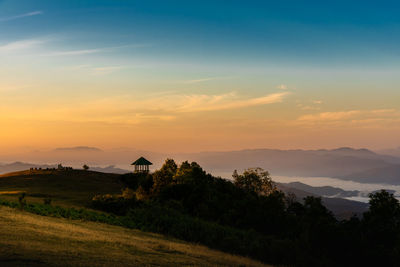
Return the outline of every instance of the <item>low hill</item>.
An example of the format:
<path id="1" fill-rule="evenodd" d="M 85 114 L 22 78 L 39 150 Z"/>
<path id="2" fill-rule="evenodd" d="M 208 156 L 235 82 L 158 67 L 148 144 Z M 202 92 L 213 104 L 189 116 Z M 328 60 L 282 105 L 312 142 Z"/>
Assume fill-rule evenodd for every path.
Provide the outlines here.
<path id="1" fill-rule="evenodd" d="M 148 233 L 99 223 L 75 221 L 65 219 L 39 216 L 6 207 L 0 206 L 0 266 L 267 266 L 253 260 L 209 249 L 205 247 L 165 237 L 161 235 Z"/>
<path id="2" fill-rule="evenodd" d="M 283 184 L 289 187 L 303 190 L 303 191 L 318 195 L 328 197 L 333 197 L 340 198 L 353 197 L 360 196 L 361 192 L 357 190 L 344 190 L 340 188 L 329 186 L 312 186 L 299 182 L 289 182 L 291 183 L 287 183 Z"/>
<path id="3" fill-rule="evenodd" d="M 16 162 L 5 164 L 0 164 L 0 174 L 3 174 L 13 172 L 23 171 L 31 168 L 35 168 L 35 167 L 44 169 L 49 168 L 53 168 L 57 167 L 56 165 L 40 164 L 36 164 L 21 162 L 18 161 Z"/>
<path id="4" fill-rule="evenodd" d="M 51 198 L 54 204 L 58 205 L 75 206 L 88 206 L 93 196 L 100 194 L 120 194 L 122 186 L 119 180 L 119 175 L 92 171 L 74 170 L 43 170 L 31 171 L 28 170 L 24 171 L 16 172 L 0 175 L 0 195 L 2 198 L 15 200 L 22 192 L 26 192 L 28 202 L 42 202 L 44 198 Z M 346 217 L 353 214 L 360 214 L 367 209 L 367 204 L 349 200 L 337 198 L 323 198 L 325 205 L 339 218 Z M 299 188 L 294 185 L 278 183 L 278 188 L 287 193 L 294 193 L 299 201 L 309 195 L 319 196 L 323 195 L 316 192 L 303 188 Z"/>
<path id="5" fill-rule="evenodd" d="M 300 201 L 307 196 L 317 196 L 322 197 L 322 201 L 325 206 L 339 219 L 348 219 L 354 215 L 361 216 L 364 212 L 368 210 L 369 205 L 366 203 L 340 198 L 334 197 L 323 197 L 320 193 L 319 188 L 305 185 L 304 187 L 297 187 L 298 184 L 294 183 L 287 183 L 289 184 L 281 183 L 277 183 L 278 188 L 287 194 L 290 193 L 295 194 L 298 201 Z M 343 191 L 346 192 L 351 192 L 349 191 Z"/>
<path id="6" fill-rule="evenodd" d="M 26 192 L 29 201 L 34 200 L 41 201 L 45 198 L 50 198 L 58 204 L 65 204 L 79 206 L 87 206 L 94 195 L 99 194 L 116 194 L 121 192 L 121 185 L 118 178 L 119 174 L 114 174 L 91 171 L 75 170 L 35 170 L 31 171 L 28 170 L 24 171 L 16 172 L 0 175 L 0 193 L 2 198 L 9 197 L 15 198 L 22 192 Z"/>
<path id="7" fill-rule="evenodd" d="M 57 168 L 58 164 L 54 164 L 50 165 L 48 164 L 40 164 L 21 162 L 14 162 L 12 163 L 4 164 L 0 164 L 0 174 L 6 174 L 6 173 L 22 171 L 32 168 L 43 169 L 49 169 Z M 90 166 L 90 170 L 99 172 L 123 174 L 129 172 L 129 170 L 121 169 L 114 166 L 116 165 L 111 165 L 104 167 Z"/>

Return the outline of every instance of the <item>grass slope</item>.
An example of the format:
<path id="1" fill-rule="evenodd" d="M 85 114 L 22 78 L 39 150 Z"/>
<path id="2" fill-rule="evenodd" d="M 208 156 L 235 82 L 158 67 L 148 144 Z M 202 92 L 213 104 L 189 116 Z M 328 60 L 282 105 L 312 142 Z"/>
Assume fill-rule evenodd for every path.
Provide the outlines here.
<path id="1" fill-rule="evenodd" d="M 148 233 L 105 224 L 39 216 L 7 207 L 0 206 L 0 266 L 173 266 L 192 265 L 199 266 L 266 266 L 256 261 L 246 258 L 215 251 L 202 246 L 167 238 L 161 235 Z"/>
<path id="2" fill-rule="evenodd" d="M 102 173 L 100 172 L 77 170 L 46 170 L 30 171 L 28 170 L 0 175 L 0 197 L 12 200 L 16 200 L 18 195 L 22 192 L 26 192 L 28 202 L 34 202 L 43 201 L 43 198 L 52 198 L 54 204 L 68 206 L 87 206 L 94 195 L 99 194 L 105 194 L 109 193 L 114 194 L 120 193 L 122 185 L 118 181 L 119 174 Z"/>

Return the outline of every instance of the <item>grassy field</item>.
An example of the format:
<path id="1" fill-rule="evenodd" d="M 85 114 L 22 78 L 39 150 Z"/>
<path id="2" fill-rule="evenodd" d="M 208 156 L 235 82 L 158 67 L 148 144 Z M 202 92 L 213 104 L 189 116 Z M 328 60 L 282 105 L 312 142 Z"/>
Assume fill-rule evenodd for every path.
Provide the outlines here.
<path id="1" fill-rule="evenodd" d="M 173 239 L 160 235 L 99 223 L 40 216 L 16 209 L 0 206 L 0 266 L 147 266 L 182 266 L 266 266 L 250 259 L 221 252 L 202 246 Z M 118 179 L 119 175 L 79 170 L 30 170 L 0 175 L 0 199 L 16 201 L 23 191 L 27 194 L 26 199 L 28 203 L 43 203 L 44 198 L 51 198 L 54 206 L 82 208 L 89 205 L 92 197 L 97 194 L 120 194 L 122 186 Z"/>
<path id="2" fill-rule="evenodd" d="M 0 206 L 0 266 L 183 266 L 267 266 L 247 258 L 232 255 L 209 249 L 202 246 L 167 238 L 161 235 L 148 233 L 99 223 L 78 221 L 40 216 L 7 207 Z"/>
<path id="3" fill-rule="evenodd" d="M 98 172 L 78 170 L 43 170 L 31 171 L 23 171 L 0 175 L 0 198 L 11 200 L 16 200 L 22 192 L 26 192 L 27 196 L 27 201 L 31 203 L 42 202 L 44 198 L 51 198 L 53 204 L 63 206 L 71 206 L 78 207 L 87 206 L 94 195 L 99 194 L 116 194 L 121 193 L 122 186 L 118 179 L 119 175 Z"/>

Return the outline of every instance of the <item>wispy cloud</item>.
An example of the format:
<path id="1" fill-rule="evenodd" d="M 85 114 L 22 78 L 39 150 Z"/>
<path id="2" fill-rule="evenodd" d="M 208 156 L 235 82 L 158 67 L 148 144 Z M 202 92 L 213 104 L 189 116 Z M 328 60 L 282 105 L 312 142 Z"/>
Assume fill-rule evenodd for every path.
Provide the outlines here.
<path id="1" fill-rule="evenodd" d="M 22 51 L 36 57 L 62 57 L 81 56 L 99 53 L 103 53 L 112 52 L 117 49 L 120 49 L 130 47 L 141 47 L 144 45 L 129 45 L 109 47 L 97 48 L 92 48 L 72 50 L 64 50 L 55 48 L 51 46 L 52 42 L 56 41 L 56 39 L 45 37 L 43 38 L 29 39 L 14 41 L 6 43 L 0 43 L 0 53 L 14 54 Z M 100 69 L 93 69 L 93 72 L 110 72 L 112 68 L 104 69 L 106 68 Z M 113 67 L 114 71 L 117 68 Z"/>
<path id="2" fill-rule="evenodd" d="M 43 56 L 74 56 L 85 55 L 89 54 L 98 53 L 104 51 L 103 49 L 85 49 L 83 50 L 78 50 L 60 51 L 51 52 L 49 53 L 41 55 Z"/>
<path id="3" fill-rule="evenodd" d="M 155 121 L 169 121 L 174 120 L 188 113 L 216 111 L 243 108 L 278 103 L 283 101 L 288 92 L 280 93 L 273 93 L 265 96 L 249 98 L 245 99 L 234 92 L 217 95 L 186 95 L 172 94 L 144 99 L 136 99 L 129 95 L 109 97 L 85 102 L 78 104 L 73 108 L 55 108 L 54 112 L 48 115 L 52 117 L 56 116 L 58 117 L 73 118 L 78 121 L 92 121 L 112 123 L 133 124 Z"/>
<path id="4" fill-rule="evenodd" d="M 124 66 L 105 66 L 103 67 L 97 67 L 91 68 L 91 74 L 94 75 L 103 75 L 110 74 L 117 71 L 122 69 L 126 67 Z"/>
<path id="5" fill-rule="evenodd" d="M 90 68 L 92 66 L 88 64 L 82 64 L 80 65 L 69 66 L 61 67 L 62 70 L 74 71 L 77 71 Z"/>
<path id="6" fill-rule="evenodd" d="M 127 45 L 108 47 L 99 48 L 85 49 L 72 50 L 60 51 L 54 51 L 41 55 L 44 56 L 77 56 L 91 54 L 103 52 L 111 52 L 118 49 L 129 48 L 138 48 L 150 46 L 149 44 L 130 44 L 132 45 Z"/>
<path id="7" fill-rule="evenodd" d="M 298 102 L 297 107 L 301 109 L 302 110 L 309 110 L 307 111 L 316 110 L 320 110 L 323 103 L 323 101 L 319 100 L 308 101 L 307 104 L 303 104 L 299 99 Z"/>
<path id="8" fill-rule="evenodd" d="M 0 52 L 8 52 L 12 51 L 25 50 L 30 49 L 39 45 L 45 42 L 44 40 L 34 39 L 30 39 L 26 40 L 23 40 L 12 42 L 6 44 L 0 45 Z"/>
<path id="9" fill-rule="evenodd" d="M 259 97 L 244 99 L 233 92 L 225 94 L 217 95 L 181 95 L 175 96 L 171 99 L 171 103 L 175 103 L 175 105 L 169 108 L 171 111 L 180 112 L 191 112 L 212 111 L 243 108 L 249 107 L 283 102 L 282 101 L 290 92 L 274 93 Z"/>
<path id="10" fill-rule="evenodd" d="M 94 102 L 85 104 L 85 108 L 96 109 L 99 107 L 107 107 L 107 110 L 120 110 L 128 114 L 130 109 L 133 112 L 155 113 L 160 112 L 163 114 L 174 114 L 192 112 L 213 111 L 242 108 L 264 105 L 282 102 L 289 93 L 290 92 L 274 93 L 258 97 L 248 98 L 247 99 L 234 92 L 230 92 L 228 93 L 215 95 L 197 94 L 192 94 L 188 95 L 182 94 L 170 94 L 141 99 L 132 98 L 131 96 L 116 96 L 111 98 L 101 99 Z"/>
<path id="11" fill-rule="evenodd" d="M 314 114 L 304 115 L 298 118 L 298 121 L 335 121 L 339 120 L 348 119 L 360 114 L 361 114 L 361 110 L 353 110 L 349 111 L 329 112 L 324 112 L 316 114 Z"/>
<path id="12" fill-rule="evenodd" d="M 94 66 L 87 64 L 81 64 L 83 65 L 70 66 L 60 68 L 63 70 L 74 71 L 85 72 L 91 75 L 105 75 L 110 74 L 122 69 L 128 68 L 128 66 Z"/>
<path id="13" fill-rule="evenodd" d="M 379 122 L 384 123 L 396 122 L 400 121 L 400 112 L 395 109 L 376 109 L 372 110 L 354 110 L 331 112 L 324 112 L 313 114 L 309 114 L 298 117 L 296 121 L 298 123 L 308 125 L 343 125 L 359 125 L 371 127 L 375 127 L 374 123 L 378 123 Z"/>
<path id="14" fill-rule="evenodd" d="M 281 84 L 277 86 L 277 89 L 283 90 L 287 90 L 288 88 L 288 86 L 284 84 Z"/>
<path id="15" fill-rule="evenodd" d="M 18 15 L 8 17 L 0 18 L 0 22 L 2 22 L 14 20 L 22 18 L 34 16 L 41 15 L 43 14 L 43 11 L 33 11 L 31 12 L 30 12 Z"/>
<path id="16" fill-rule="evenodd" d="M 306 105 L 298 104 L 297 107 L 298 107 L 302 110 L 309 110 L 307 111 L 316 110 L 320 110 L 321 108 L 317 106 Z"/>
<path id="17" fill-rule="evenodd" d="M 231 77 L 209 77 L 207 78 L 202 78 L 198 79 L 186 80 L 179 81 L 179 83 L 186 84 L 193 84 L 205 82 L 210 81 L 222 79 L 227 79 Z"/>

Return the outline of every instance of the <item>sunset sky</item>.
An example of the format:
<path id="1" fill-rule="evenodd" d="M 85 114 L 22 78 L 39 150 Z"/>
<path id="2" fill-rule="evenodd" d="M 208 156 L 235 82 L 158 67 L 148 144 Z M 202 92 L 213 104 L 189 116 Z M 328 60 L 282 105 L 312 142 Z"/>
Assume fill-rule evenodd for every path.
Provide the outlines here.
<path id="1" fill-rule="evenodd" d="M 400 4 L 392 1 L 302 1 L 83 1 L 0 0 L 0 150 L 43 149 L 83 145 L 103 148 L 126 147 L 156 151 L 188 152 L 211 150 L 231 150 L 249 148 L 329 148 L 347 146 L 377 149 L 400 146 Z"/>

